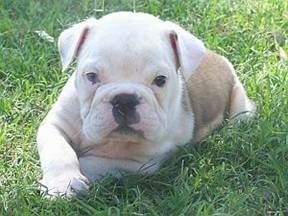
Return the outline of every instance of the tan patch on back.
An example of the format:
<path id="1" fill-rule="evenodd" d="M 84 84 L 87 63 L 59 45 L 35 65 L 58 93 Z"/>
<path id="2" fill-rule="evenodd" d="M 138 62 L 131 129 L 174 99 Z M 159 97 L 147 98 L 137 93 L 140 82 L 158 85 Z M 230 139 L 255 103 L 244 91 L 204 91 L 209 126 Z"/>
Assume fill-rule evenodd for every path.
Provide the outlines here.
<path id="1" fill-rule="evenodd" d="M 195 119 L 194 141 L 197 141 L 203 138 L 210 132 L 216 128 L 223 120 L 225 112 L 229 111 L 230 98 L 232 90 L 234 84 L 235 76 L 233 71 L 229 64 L 224 60 L 224 58 L 210 51 L 208 51 L 196 71 L 187 82 L 188 89 L 194 115 Z"/>

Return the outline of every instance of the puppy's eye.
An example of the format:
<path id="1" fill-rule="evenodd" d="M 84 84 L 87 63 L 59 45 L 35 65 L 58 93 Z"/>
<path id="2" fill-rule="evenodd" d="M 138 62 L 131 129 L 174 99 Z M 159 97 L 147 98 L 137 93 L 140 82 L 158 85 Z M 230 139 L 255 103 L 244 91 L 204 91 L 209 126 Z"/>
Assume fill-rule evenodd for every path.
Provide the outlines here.
<path id="1" fill-rule="evenodd" d="M 89 72 L 85 74 L 87 79 L 93 84 L 97 83 L 98 81 L 99 83 L 98 75 L 95 73 L 93 72 Z"/>
<path id="2" fill-rule="evenodd" d="M 163 87 L 165 85 L 166 81 L 166 76 L 160 75 L 158 76 L 153 80 L 153 84 L 157 85 L 159 87 Z"/>

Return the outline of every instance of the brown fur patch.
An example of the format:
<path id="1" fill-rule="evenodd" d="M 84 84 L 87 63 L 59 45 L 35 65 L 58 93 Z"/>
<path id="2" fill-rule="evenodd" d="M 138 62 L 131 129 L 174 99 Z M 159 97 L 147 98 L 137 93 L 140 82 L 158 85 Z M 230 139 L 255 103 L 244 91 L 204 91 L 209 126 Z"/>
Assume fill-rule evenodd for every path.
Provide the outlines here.
<path id="1" fill-rule="evenodd" d="M 193 140 L 198 141 L 206 136 L 210 132 L 216 128 L 224 119 L 224 115 L 229 109 L 230 100 L 233 86 L 235 82 L 235 76 L 231 68 L 225 60 L 220 56 L 216 54 L 209 50 L 204 57 L 200 65 L 195 72 L 187 82 L 188 89 L 193 111 L 194 112 L 195 122 L 194 136 Z"/>

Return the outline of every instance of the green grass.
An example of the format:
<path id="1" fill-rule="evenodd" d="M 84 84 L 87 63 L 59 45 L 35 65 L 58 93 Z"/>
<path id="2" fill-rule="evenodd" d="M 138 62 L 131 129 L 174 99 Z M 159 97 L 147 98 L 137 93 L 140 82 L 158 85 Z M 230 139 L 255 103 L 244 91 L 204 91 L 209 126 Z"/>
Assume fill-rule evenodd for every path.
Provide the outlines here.
<path id="1" fill-rule="evenodd" d="M 26 0 L 14 1 L 2 0 L 0 4 L 0 184 L 0 215 L 180 215 L 288 215 L 288 61 L 281 61 L 279 54 L 280 47 L 288 52 L 288 0 L 185 0 L 181 1 L 175 0 L 110 0 L 105 1 L 104 10 L 100 1 L 77 0 L 47 1 Z M 37 189 L 37 182 L 41 174 L 35 140 L 35 134 L 39 124 L 57 97 L 69 74 L 61 72 L 61 68 L 56 43 L 50 43 L 40 39 L 33 31 L 44 30 L 55 38 L 70 24 L 91 16 L 99 17 L 110 12 L 119 10 L 131 10 L 149 12 L 162 18 L 176 21 L 202 39 L 208 47 L 224 55 L 232 61 L 251 98 L 257 103 L 259 115 L 254 121 L 237 125 L 226 124 L 216 133 L 210 136 L 197 147 L 187 146 L 165 163 L 159 173 L 151 176 L 126 176 L 120 180 L 109 177 L 93 185 L 87 194 L 71 200 L 57 200 L 51 201 L 41 198 Z"/>

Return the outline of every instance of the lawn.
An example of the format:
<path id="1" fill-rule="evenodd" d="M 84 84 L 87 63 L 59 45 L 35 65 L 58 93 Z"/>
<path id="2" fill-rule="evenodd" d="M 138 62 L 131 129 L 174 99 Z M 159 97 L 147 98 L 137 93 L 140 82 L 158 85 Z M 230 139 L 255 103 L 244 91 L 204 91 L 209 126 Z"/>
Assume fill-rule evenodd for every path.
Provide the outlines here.
<path id="1" fill-rule="evenodd" d="M 104 1 L 88 0 L 77 1 L 73 0 L 51 1 L 23 0 L 19 1 L 1 0 L 0 5 L 0 183 L 0 215 L 171 215 L 175 216 L 184 215 L 288 215 L 288 24 L 288 0 L 145 0 L 108 0 Z M 62 72 L 56 42 L 60 32 L 72 24 L 90 16 L 100 17 L 105 14 L 121 10 L 149 12 L 162 18 L 175 21 L 204 41 L 207 47 L 227 57 L 233 64 L 250 97 L 257 103 L 258 115 L 253 121 L 234 125 L 227 122 L 215 133 L 208 137 L 195 148 L 188 144 L 164 164 L 159 172 L 151 176 L 127 175 L 119 180 L 109 177 L 92 185 L 88 193 L 69 200 L 58 199 L 50 200 L 41 198 L 37 189 L 37 181 L 41 175 L 35 139 L 37 127 L 57 97 L 69 75 Z M 36 30 L 43 30 L 56 39 L 51 43 L 35 34 Z"/>

